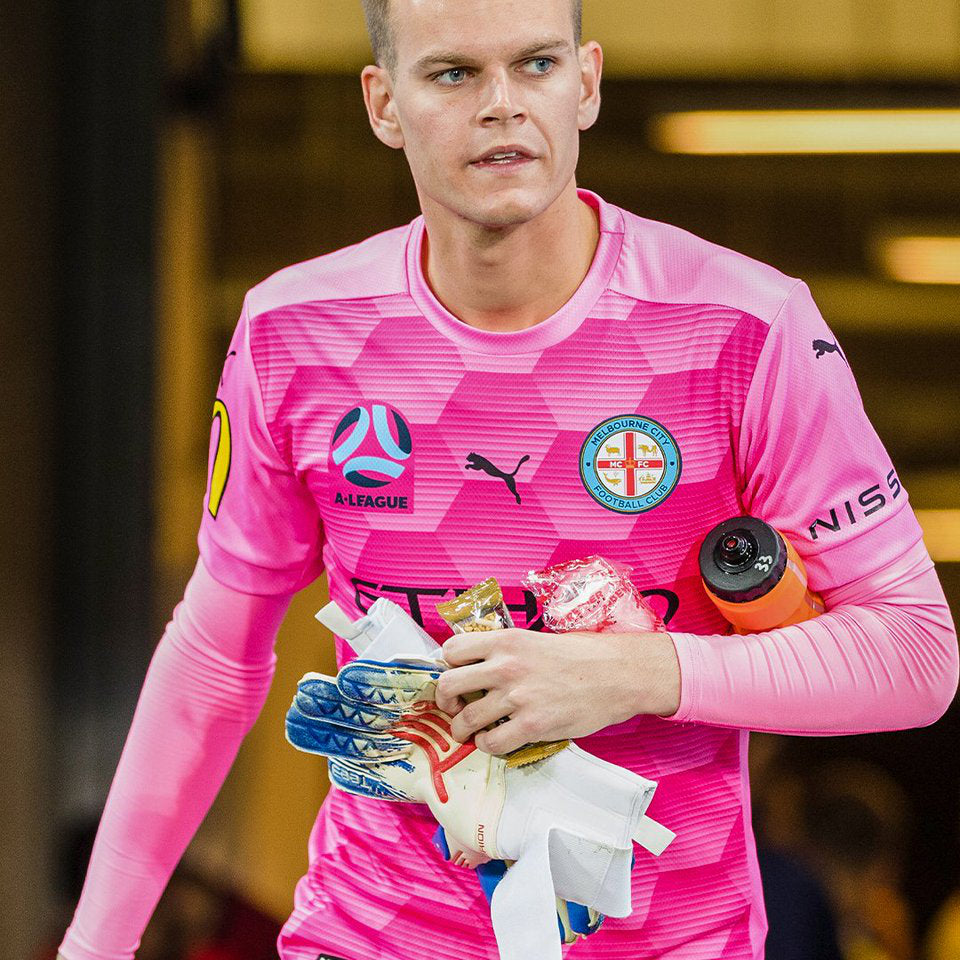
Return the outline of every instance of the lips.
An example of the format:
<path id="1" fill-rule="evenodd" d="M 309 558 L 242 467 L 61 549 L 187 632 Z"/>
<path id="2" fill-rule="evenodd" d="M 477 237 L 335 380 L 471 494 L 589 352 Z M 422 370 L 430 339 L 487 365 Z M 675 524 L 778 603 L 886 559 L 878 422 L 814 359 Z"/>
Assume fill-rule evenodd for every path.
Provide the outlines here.
<path id="1" fill-rule="evenodd" d="M 484 154 L 471 162 L 474 163 L 507 163 L 511 161 L 522 160 L 529 160 L 535 158 L 533 154 L 520 145 L 504 145 L 492 148 Z"/>

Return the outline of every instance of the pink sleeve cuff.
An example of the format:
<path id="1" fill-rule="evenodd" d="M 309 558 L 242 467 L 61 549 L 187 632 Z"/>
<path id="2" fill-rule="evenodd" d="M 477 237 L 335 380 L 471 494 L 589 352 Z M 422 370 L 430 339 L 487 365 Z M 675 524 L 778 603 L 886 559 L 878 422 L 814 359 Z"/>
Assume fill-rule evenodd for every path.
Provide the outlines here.
<path id="1" fill-rule="evenodd" d="M 700 697 L 700 679 L 702 671 L 702 662 L 700 642 L 710 639 L 689 633 L 670 632 L 669 635 L 673 641 L 679 664 L 681 681 L 680 703 L 677 711 L 666 719 L 678 722 L 692 721 L 696 718 Z"/>

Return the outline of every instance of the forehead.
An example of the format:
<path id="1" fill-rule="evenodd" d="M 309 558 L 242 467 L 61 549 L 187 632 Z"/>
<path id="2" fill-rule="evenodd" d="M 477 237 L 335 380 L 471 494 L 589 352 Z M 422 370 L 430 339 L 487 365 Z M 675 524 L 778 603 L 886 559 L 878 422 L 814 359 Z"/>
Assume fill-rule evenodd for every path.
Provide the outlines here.
<path id="1" fill-rule="evenodd" d="M 392 27 L 398 63 L 407 66 L 435 53 L 446 60 L 449 53 L 457 52 L 474 59 L 496 58 L 550 38 L 563 38 L 572 48 L 574 37 L 572 0 L 432 0 L 392 0 Z"/>

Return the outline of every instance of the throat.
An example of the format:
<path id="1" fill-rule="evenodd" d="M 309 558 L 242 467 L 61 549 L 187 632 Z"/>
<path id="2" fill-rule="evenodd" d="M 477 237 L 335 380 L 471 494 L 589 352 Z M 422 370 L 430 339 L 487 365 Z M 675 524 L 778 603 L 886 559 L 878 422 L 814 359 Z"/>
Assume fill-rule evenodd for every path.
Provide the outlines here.
<path id="1" fill-rule="evenodd" d="M 574 220 L 544 239 L 521 227 L 503 239 L 501 244 L 478 251 L 470 245 L 451 244 L 438 251 L 424 232 L 422 257 L 425 276 L 436 297 L 446 309 L 466 325 L 489 332 L 516 332 L 535 326 L 557 313 L 574 295 L 589 272 L 599 241 L 599 222 L 593 207 L 579 201 Z"/>

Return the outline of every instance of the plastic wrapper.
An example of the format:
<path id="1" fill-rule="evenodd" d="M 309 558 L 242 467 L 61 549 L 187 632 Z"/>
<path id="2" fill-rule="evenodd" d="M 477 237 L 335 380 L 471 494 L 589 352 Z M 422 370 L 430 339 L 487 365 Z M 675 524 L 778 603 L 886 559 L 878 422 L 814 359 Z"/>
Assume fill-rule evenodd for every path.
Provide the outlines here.
<path id="1" fill-rule="evenodd" d="M 614 630 L 618 632 L 641 631 L 665 631 L 665 624 L 650 603 L 642 597 L 629 576 L 631 569 L 628 565 L 611 561 L 597 555 L 564 562 L 528 574 L 522 583 L 541 601 L 544 623 L 552 632 L 561 633 L 574 631 L 597 632 Z"/>

